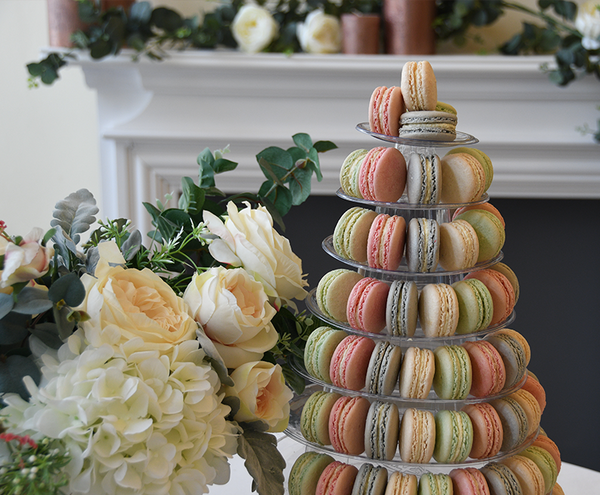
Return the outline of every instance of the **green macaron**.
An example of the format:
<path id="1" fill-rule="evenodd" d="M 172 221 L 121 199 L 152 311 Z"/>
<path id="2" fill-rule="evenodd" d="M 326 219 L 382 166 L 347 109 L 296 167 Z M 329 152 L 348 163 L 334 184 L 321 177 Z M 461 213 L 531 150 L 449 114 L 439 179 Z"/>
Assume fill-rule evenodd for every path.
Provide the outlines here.
<path id="1" fill-rule="evenodd" d="M 485 210 L 478 209 L 474 209 L 463 212 L 454 219 L 462 219 L 467 221 L 476 231 L 479 243 L 479 253 L 478 262 L 486 261 L 495 257 L 500 253 L 505 241 L 505 231 L 499 219 L 491 213 Z"/>
<path id="2" fill-rule="evenodd" d="M 312 393 L 305 403 L 302 410 L 300 422 L 301 432 L 305 439 L 311 442 L 321 445 L 331 445 L 328 428 L 329 415 L 334 404 L 340 396 L 340 394 L 322 391 Z"/>
<path id="3" fill-rule="evenodd" d="M 377 214 L 374 210 L 358 207 L 352 207 L 345 212 L 340 218 L 335 227 L 333 235 L 333 246 L 338 255 L 344 258 L 360 262 L 367 262 L 367 242 L 371 226 Z"/>
<path id="4" fill-rule="evenodd" d="M 359 182 L 358 180 L 360 168 L 367 153 L 367 149 L 359 149 L 350 153 L 345 159 L 340 170 L 340 183 L 344 192 L 351 197 L 362 198 L 359 188 Z"/>
<path id="5" fill-rule="evenodd" d="M 332 457 L 326 454 L 308 451 L 298 457 L 291 469 L 288 481 L 289 495 L 303 495 L 311 493 L 315 493 L 317 484 L 320 476 L 327 465 L 334 461 Z"/>
<path id="6" fill-rule="evenodd" d="M 468 396 L 472 382 L 472 370 L 470 358 L 465 348 L 457 345 L 445 345 L 437 347 L 434 351 L 435 359 L 435 371 L 433 383 L 434 390 L 439 398 L 449 400 L 463 400 Z"/>
<path id="7" fill-rule="evenodd" d="M 535 446 L 531 446 L 518 454 L 533 460 L 540 470 L 544 479 L 545 487 L 545 493 L 550 493 L 557 480 L 558 472 L 557 466 L 555 461 L 551 454 L 543 448 Z"/>
<path id="8" fill-rule="evenodd" d="M 485 191 L 488 190 L 493 180 L 493 167 L 492 162 L 488 155 L 478 149 L 465 147 L 456 147 L 458 148 L 453 148 L 446 154 L 465 153 L 469 154 L 478 160 L 481 164 L 484 170 L 486 179 Z"/>
<path id="9" fill-rule="evenodd" d="M 484 283 L 476 279 L 466 279 L 452 284 L 456 293 L 459 306 L 459 316 L 456 334 L 467 334 L 476 332 L 485 329 L 490 325 L 493 314 L 493 304 L 491 295 L 488 289 Z"/>
<path id="10" fill-rule="evenodd" d="M 418 495 L 451 495 L 454 493 L 452 480 L 450 476 L 445 474 L 424 473 L 419 480 Z"/>
<path id="11" fill-rule="evenodd" d="M 462 463 L 467 459 L 471 450 L 473 441 L 473 427 L 469 416 L 463 411 L 442 410 L 437 412 L 435 416 L 436 432 L 436 437 L 433 457 L 439 463 Z"/>
<path id="12" fill-rule="evenodd" d="M 306 342 L 304 354 L 304 362 L 307 372 L 312 376 L 327 383 L 331 383 L 329 374 L 331 358 L 337 346 L 347 334 L 341 330 L 336 330 L 332 328 L 324 326 L 316 329 L 310 334 Z"/>
<path id="13" fill-rule="evenodd" d="M 363 276 L 354 271 L 342 268 L 333 270 L 325 274 L 319 281 L 315 295 L 317 304 L 323 315 L 327 318 L 334 320 L 343 322 L 347 321 L 346 310 L 348 298 L 353 287 Z"/>

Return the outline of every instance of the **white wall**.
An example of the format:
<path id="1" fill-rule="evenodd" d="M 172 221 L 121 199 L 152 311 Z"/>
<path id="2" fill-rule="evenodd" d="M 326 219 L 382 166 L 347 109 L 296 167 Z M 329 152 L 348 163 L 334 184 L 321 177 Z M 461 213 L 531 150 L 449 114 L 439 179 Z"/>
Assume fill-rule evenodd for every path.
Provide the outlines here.
<path id="1" fill-rule="evenodd" d="M 55 203 L 77 189 L 85 187 L 91 191 L 100 203 L 100 170 L 97 136 L 97 118 L 95 93 L 86 86 L 81 70 L 72 66 L 61 71 L 61 78 L 52 87 L 42 86 L 36 89 L 28 89 L 26 63 L 39 60 L 41 48 L 47 46 L 47 17 L 45 0 L 0 0 L 0 44 L 3 48 L 0 72 L 0 168 L 1 174 L 0 219 L 7 223 L 10 234 L 26 234 L 33 226 L 48 228 Z M 482 32 L 490 41 L 485 45 L 489 50 L 494 47 L 497 39 L 506 40 L 510 33 L 520 30 L 511 13 L 501 24 Z M 188 16 L 200 13 L 202 0 L 153 0 L 154 5 L 167 5 Z M 454 50 L 453 46 L 447 44 L 440 48 L 440 53 L 448 53 Z M 535 6 L 536 0 L 527 0 L 523 2 Z"/>

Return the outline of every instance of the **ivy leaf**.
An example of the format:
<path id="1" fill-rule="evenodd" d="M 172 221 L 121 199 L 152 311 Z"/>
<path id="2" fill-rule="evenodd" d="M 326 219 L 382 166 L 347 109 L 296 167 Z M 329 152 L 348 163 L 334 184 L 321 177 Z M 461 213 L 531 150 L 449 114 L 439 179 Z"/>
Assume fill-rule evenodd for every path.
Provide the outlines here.
<path id="1" fill-rule="evenodd" d="M 14 304 L 14 300 L 12 296 L 8 294 L 0 293 L 0 319 L 4 318 L 7 314 L 11 311 Z"/>
<path id="2" fill-rule="evenodd" d="M 81 304 L 85 298 L 86 291 L 84 286 L 79 277 L 76 273 L 71 272 L 55 281 L 51 286 L 48 292 L 48 297 L 53 303 L 57 304 L 62 300 L 68 307 L 75 307 Z"/>
<path id="3" fill-rule="evenodd" d="M 238 439 L 238 447 L 237 452 L 245 461 L 244 465 L 253 479 L 252 487 L 252 491 L 257 491 L 259 495 L 283 495 L 284 491 L 284 480 L 283 471 L 285 467 L 285 461 L 277 448 L 277 441 L 275 436 L 268 433 L 247 429 Z"/>
<path id="4" fill-rule="evenodd" d="M 26 401 L 30 396 L 23 382 L 23 376 L 30 376 L 36 384 L 39 384 L 41 377 L 40 371 L 33 361 L 28 357 L 17 355 L 12 355 L 7 358 L 5 362 L 0 361 L 0 394 L 7 393 L 17 393 Z"/>
<path id="5" fill-rule="evenodd" d="M 81 189 L 76 192 L 71 194 L 64 199 L 55 204 L 54 218 L 51 222 L 51 226 L 61 226 L 76 245 L 79 241 L 79 234 L 86 232 L 96 220 L 95 216 L 99 210 L 96 205 L 96 201 L 92 194 L 86 189 Z"/>
<path id="6" fill-rule="evenodd" d="M 26 287 L 19 292 L 17 302 L 12 310 L 17 313 L 31 315 L 44 313 L 46 311 L 52 308 L 52 301 L 50 301 L 47 291 L 31 287 Z"/>

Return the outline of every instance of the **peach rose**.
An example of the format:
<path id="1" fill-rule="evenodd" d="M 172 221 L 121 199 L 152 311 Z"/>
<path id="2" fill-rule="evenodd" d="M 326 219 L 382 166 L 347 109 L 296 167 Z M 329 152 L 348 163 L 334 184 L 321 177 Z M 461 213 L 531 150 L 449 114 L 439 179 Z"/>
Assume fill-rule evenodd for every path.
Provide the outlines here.
<path id="1" fill-rule="evenodd" d="M 192 317 L 189 308 L 182 298 L 178 297 L 168 284 L 149 269 L 126 269 L 122 267 L 125 262 L 116 244 L 111 241 L 102 243 L 98 246 L 100 257 L 94 277 L 86 274 L 81 279 L 86 289 L 86 298 L 78 309 L 87 312 L 91 319 L 81 324 L 87 341 L 96 348 L 106 344 L 117 347 L 133 339 L 141 339 L 144 343 L 144 350 L 157 350 L 164 354 L 171 351 L 175 345 L 188 340 L 195 340 L 198 326 Z"/>
<path id="2" fill-rule="evenodd" d="M 4 255 L 3 269 L 0 272 L 0 288 L 6 288 L 16 283 L 27 282 L 40 277 L 48 271 L 50 261 L 55 253 L 53 247 L 45 247 L 40 244 L 44 234 L 43 230 L 39 228 L 34 228 L 30 233 L 26 235 L 18 245 L 0 237 L 0 255 Z"/>
<path id="3" fill-rule="evenodd" d="M 287 427 L 289 420 L 290 407 L 289 402 L 293 396 L 292 391 L 286 386 L 281 367 L 267 362 L 260 361 L 247 363 L 237 368 L 230 376 L 236 385 L 226 388 L 226 394 L 235 396 L 240 399 L 240 408 L 234 418 L 238 422 L 249 422 L 260 420 L 268 424 L 268 431 L 275 432 L 281 432 Z"/>
<path id="4" fill-rule="evenodd" d="M 196 321 L 202 325 L 206 334 L 213 342 L 228 368 L 236 368 L 245 363 L 262 359 L 263 354 L 277 343 L 278 335 L 270 321 L 277 312 L 271 305 L 261 283 L 255 281 L 243 268 L 231 269 L 217 267 L 200 274 L 194 275 L 183 296 L 184 301 L 188 304 Z"/>

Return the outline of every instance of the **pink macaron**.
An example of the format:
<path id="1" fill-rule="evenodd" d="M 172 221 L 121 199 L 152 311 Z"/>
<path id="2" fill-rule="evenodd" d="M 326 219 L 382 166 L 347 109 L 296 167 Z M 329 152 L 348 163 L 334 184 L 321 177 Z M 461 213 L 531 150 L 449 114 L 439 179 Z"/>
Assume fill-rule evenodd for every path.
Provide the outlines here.
<path id="1" fill-rule="evenodd" d="M 400 151 L 395 148 L 387 147 L 377 147 L 370 150 L 365 157 L 362 163 L 359 174 L 359 189 L 363 198 L 369 200 L 385 202 L 397 202 L 402 195 L 405 187 L 407 171 L 405 159 Z"/>
<path id="2" fill-rule="evenodd" d="M 365 449 L 364 439 L 365 433 L 367 415 L 370 407 L 370 402 L 363 397 L 358 397 L 342 396 L 334 404 L 329 417 L 329 434 L 332 446 L 337 452 L 352 455 L 359 455 L 363 453 Z"/>
<path id="3" fill-rule="evenodd" d="M 405 106 L 400 87 L 391 86 L 393 87 L 379 86 L 373 92 L 369 104 L 369 111 L 368 115 L 371 132 L 392 136 L 399 136 L 400 116 L 405 110 Z"/>
<path id="4" fill-rule="evenodd" d="M 338 461 L 334 461 L 325 467 L 320 476 L 315 489 L 315 495 L 348 495 L 351 491 L 358 473 L 358 470 L 355 466 Z"/>
<path id="5" fill-rule="evenodd" d="M 491 343 L 483 341 L 470 341 L 463 344 L 468 353 L 471 360 L 472 372 L 472 384 L 470 394 L 479 398 L 486 397 L 498 394 L 504 387 L 506 379 L 506 372 L 501 355 Z"/>
<path id="6" fill-rule="evenodd" d="M 479 279 L 488 289 L 492 298 L 493 306 L 493 316 L 490 324 L 495 325 L 507 319 L 513 311 L 515 304 L 515 294 L 514 289 L 508 278 L 498 271 L 489 269 L 483 269 L 471 273 L 464 278 L 469 279 Z"/>
<path id="7" fill-rule="evenodd" d="M 503 439 L 503 432 L 501 420 L 496 410 L 488 403 L 467 404 L 462 410 L 470 417 L 473 428 L 473 442 L 470 454 L 469 456 L 474 459 L 483 459 L 493 457 L 499 453 Z"/>
<path id="8" fill-rule="evenodd" d="M 406 222 L 404 218 L 400 216 L 381 213 L 374 220 L 370 228 L 367 243 L 367 258 L 369 266 L 389 270 L 396 270 L 399 266 L 404 253 L 406 230 Z"/>
<path id="9" fill-rule="evenodd" d="M 453 483 L 454 495 L 490 495 L 490 491 L 486 480 L 483 474 L 478 469 L 471 467 L 466 468 L 453 469 L 450 473 Z"/>
<path id="10" fill-rule="evenodd" d="M 372 353 L 375 347 L 375 343 L 372 339 L 355 335 L 348 335 L 337 345 L 331 359 L 330 368 L 330 378 L 332 383 L 336 386 L 352 390 L 361 390 L 365 385 L 367 372 Z"/>
<path id="11" fill-rule="evenodd" d="M 353 288 L 349 296 L 347 306 L 347 320 L 351 327 L 360 330 L 372 333 L 379 333 L 385 328 L 386 322 L 386 310 L 387 298 L 389 291 L 389 287 L 386 283 L 371 277 L 363 277 Z"/>

